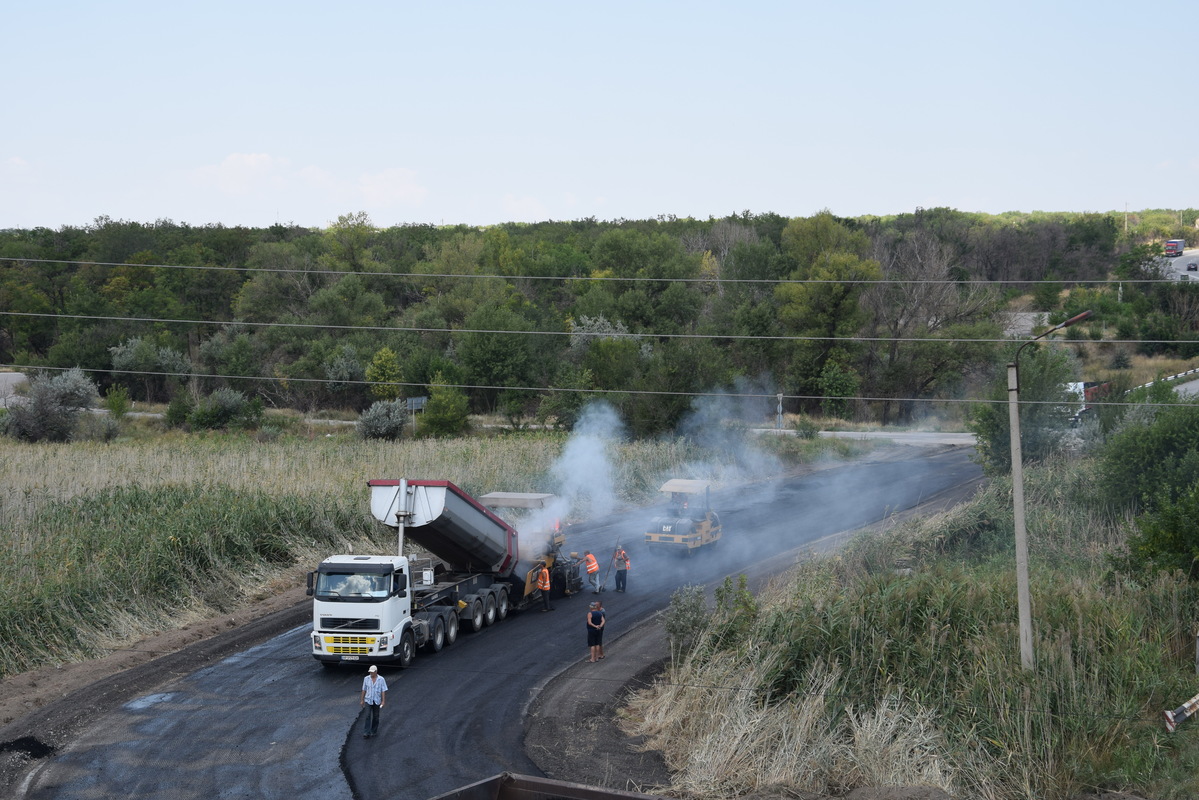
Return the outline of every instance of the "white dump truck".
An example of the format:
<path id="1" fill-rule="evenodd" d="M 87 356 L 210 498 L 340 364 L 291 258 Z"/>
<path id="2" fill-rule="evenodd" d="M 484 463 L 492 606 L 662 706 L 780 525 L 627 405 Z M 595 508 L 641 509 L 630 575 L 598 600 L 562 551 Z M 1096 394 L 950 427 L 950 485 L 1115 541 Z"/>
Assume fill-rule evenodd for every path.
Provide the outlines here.
<path id="1" fill-rule="evenodd" d="M 435 652 L 454 642 L 462 625 L 475 632 L 542 598 L 536 581 L 543 563 L 551 571 L 552 596 L 580 592 L 582 583 L 577 560 L 560 555 L 564 537 L 555 531 L 530 535 L 525 543 L 516 530 L 481 502 L 447 480 L 369 480 L 372 515 L 397 531 L 397 555 L 335 555 L 324 560 L 308 576 L 307 591 L 313 598 L 312 656 L 324 666 L 371 663 L 412 664 L 419 646 Z M 503 494 L 508 506 L 528 508 L 549 495 Z M 412 542 L 428 555 L 410 558 L 404 555 L 405 542 Z"/>

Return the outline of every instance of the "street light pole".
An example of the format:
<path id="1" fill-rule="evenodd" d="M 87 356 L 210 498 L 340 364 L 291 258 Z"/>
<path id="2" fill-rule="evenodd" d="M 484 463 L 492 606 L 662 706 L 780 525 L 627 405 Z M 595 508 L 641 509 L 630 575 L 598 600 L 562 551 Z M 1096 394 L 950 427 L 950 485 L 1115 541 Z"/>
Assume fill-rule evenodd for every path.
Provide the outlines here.
<path id="1" fill-rule="evenodd" d="M 1008 403 L 1013 492 L 1019 627 L 1020 650 L 1022 669 L 1031 670 L 1035 668 L 1029 585 L 1028 557 L 1023 478 L 1021 440 L 1019 421 L 1019 387 L 1018 364 L 1021 351 L 1028 345 L 1058 330 L 1087 319 L 1093 312 L 1088 310 L 1069 319 L 1024 342 L 1017 350 L 1012 362 L 1008 363 Z"/>

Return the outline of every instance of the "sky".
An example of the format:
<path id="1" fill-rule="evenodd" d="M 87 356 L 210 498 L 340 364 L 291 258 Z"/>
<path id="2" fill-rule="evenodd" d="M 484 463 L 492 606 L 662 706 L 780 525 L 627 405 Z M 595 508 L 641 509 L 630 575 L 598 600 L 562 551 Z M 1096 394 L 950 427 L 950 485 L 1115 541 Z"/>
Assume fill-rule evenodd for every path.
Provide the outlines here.
<path id="1" fill-rule="evenodd" d="M 1199 8 L 1193 0 L 1149 0 L 1139 3 L 1076 0 L 784 2 L 654 2 L 277 2 L 64 2 L 10 3 L 0 55 L 0 229 L 90 225 L 99 218 L 260 227 L 278 223 L 324 228 L 340 216 L 364 211 L 379 228 L 408 223 L 481 225 L 589 218 L 720 217 L 745 211 L 805 217 L 826 209 L 840 216 L 885 215 L 943 206 L 969 211 L 1110 211 L 1199 207 L 1199 69 L 1192 50 Z"/>

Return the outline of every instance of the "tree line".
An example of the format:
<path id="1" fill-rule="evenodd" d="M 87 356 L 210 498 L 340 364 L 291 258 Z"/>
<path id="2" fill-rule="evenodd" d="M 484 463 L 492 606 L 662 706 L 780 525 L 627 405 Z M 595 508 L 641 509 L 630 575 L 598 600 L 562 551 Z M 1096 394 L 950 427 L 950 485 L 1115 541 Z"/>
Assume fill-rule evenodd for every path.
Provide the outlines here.
<path id="1" fill-rule="evenodd" d="M 378 228 L 364 213 L 344 215 L 322 230 L 286 225 L 257 228 L 133 222 L 100 218 L 89 226 L 0 231 L 0 313 L 0 337 L 0 364 L 86 370 L 104 390 L 117 384 L 137 399 L 168 402 L 187 387 L 194 399 L 230 388 L 277 407 L 366 409 L 373 403 L 452 389 L 470 410 L 569 425 L 588 398 L 603 394 L 637 436 L 672 430 L 691 407 L 692 394 L 724 390 L 762 396 L 754 413 L 768 417 L 782 392 L 790 410 L 908 422 L 929 398 L 961 396 L 1000 359 L 1004 307 L 1013 296 L 1032 290 L 1045 310 L 1065 312 L 1071 301 L 1041 282 L 1064 288 L 1151 271 L 1165 238 L 1183 238 L 1195 211 L 1118 214 L 1078 213 L 978 214 L 940 208 L 886 217 L 840 218 L 828 212 L 796 218 L 746 212 L 718 219 L 580 220 L 475 227 L 409 224 Z M 1111 311 L 1112 320 L 1135 297 L 1142 315 L 1126 314 L 1137 336 L 1146 318 L 1171 340 L 1187 340 L 1196 328 L 1191 296 L 1165 289 L 1160 297 L 1131 283 Z M 1111 295 L 1103 286 L 1080 292 L 1090 302 Z"/>

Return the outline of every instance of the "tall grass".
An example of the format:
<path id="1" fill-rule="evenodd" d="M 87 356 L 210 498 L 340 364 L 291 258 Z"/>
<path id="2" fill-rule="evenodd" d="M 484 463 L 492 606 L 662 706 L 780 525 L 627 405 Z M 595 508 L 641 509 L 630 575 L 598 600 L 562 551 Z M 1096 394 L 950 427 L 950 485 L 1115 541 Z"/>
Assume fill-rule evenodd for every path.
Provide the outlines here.
<path id="1" fill-rule="evenodd" d="M 682 789 L 712 780 L 729 797 L 772 783 L 807 791 L 838 792 L 857 786 L 932 783 L 957 797 L 1066 799 L 1089 787 L 1134 788 L 1157 798 L 1199 797 L 1195 745 L 1184 735 L 1168 739 L 1160 724 L 1161 709 L 1176 707 L 1196 692 L 1192 627 L 1199 610 L 1199 589 L 1172 575 L 1139 584 L 1109 573 L 1103 554 L 1120 543 L 1123 520 L 1105 520 L 1095 499 L 1077 506 L 1063 501 L 1085 495 L 1089 466 L 1063 463 L 1030 472 L 1029 520 L 1036 669 L 1027 673 L 1020 664 L 1008 487 L 994 484 L 967 508 L 860 539 L 838 556 L 804 564 L 761 596 L 753 618 L 718 611 L 689 658 L 674 667 L 666 683 L 640 696 L 630 709 L 653 745 L 664 748 Z M 712 695 L 735 699 L 763 731 L 785 731 L 743 743 L 768 761 L 785 760 L 791 773 L 757 772 L 733 763 L 717 777 L 711 767 L 728 762 L 720 749 L 703 746 L 706 732 L 726 731 L 734 718 Z M 800 763 L 774 751 L 773 740 L 799 740 L 815 756 Z M 862 733 L 863 719 L 892 723 L 884 745 Z M 671 753 L 674 740 L 702 745 Z"/>

